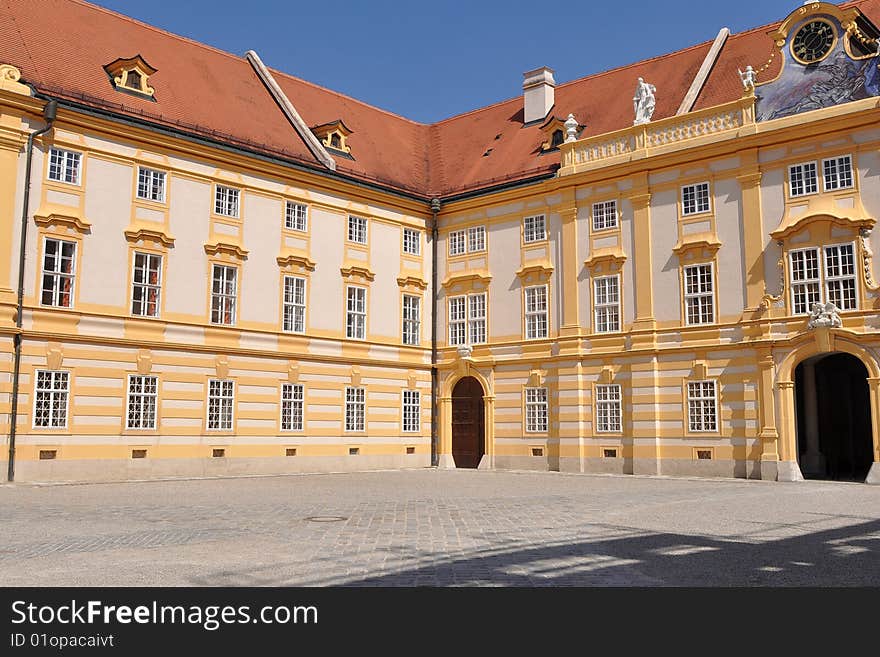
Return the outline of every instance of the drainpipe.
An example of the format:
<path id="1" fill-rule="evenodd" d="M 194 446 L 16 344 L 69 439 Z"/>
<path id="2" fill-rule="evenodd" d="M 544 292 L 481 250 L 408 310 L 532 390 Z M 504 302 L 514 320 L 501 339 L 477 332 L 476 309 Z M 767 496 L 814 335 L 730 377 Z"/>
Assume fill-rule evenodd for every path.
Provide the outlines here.
<path id="1" fill-rule="evenodd" d="M 431 465 L 436 468 L 439 464 L 438 453 L 438 399 L 439 395 L 438 384 L 437 355 L 437 306 L 438 268 L 437 264 L 438 250 L 438 215 L 441 205 L 439 197 L 431 200 L 432 222 L 432 297 L 431 301 L 432 317 L 431 335 L 432 345 L 432 365 L 431 374 L 432 380 L 431 413 Z"/>
<path id="2" fill-rule="evenodd" d="M 16 431 L 18 408 L 22 343 L 21 330 L 23 323 L 24 271 L 25 267 L 31 173 L 34 139 L 50 130 L 56 118 L 57 110 L 57 101 L 49 100 L 43 109 L 43 116 L 47 122 L 45 127 L 28 135 L 26 146 L 26 167 L 24 179 L 22 210 L 18 276 L 16 319 L 15 325 L 18 330 L 13 337 L 14 345 L 14 355 L 8 455 L 8 481 L 14 481 Z"/>

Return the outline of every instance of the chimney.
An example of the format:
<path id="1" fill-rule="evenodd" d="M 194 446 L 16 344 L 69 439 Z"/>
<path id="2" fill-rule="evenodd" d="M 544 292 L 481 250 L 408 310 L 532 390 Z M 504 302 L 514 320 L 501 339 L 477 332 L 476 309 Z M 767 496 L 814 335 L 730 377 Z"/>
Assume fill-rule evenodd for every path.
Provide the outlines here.
<path id="1" fill-rule="evenodd" d="M 555 102 L 554 97 L 555 81 L 553 77 L 553 70 L 545 66 L 524 73 L 523 91 L 524 99 L 524 123 L 542 120 L 546 117 Z"/>

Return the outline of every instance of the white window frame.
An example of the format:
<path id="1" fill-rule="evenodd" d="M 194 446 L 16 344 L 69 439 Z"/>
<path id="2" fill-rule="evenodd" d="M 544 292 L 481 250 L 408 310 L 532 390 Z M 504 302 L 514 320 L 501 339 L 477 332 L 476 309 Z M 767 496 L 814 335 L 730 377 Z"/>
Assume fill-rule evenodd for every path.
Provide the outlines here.
<path id="1" fill-rule="evenodd" d="M 167 172 L 142 166 L 138 166 L 138 175 L 136 196 L 140 199 L 147 200 L 159 203 L 164 203 L 166 199 L 166 190 Z"/>
<path id="2" fill-rule="evenodd" d="M 854 188 L 854 173 L 851 154 L 822 159 L 822 171 L 823 187 L 824 191 L 834 191 L 842 189 Z"/>
<path id="3" fill-rule="evenodd" d="M 526 433 L 547 433 L 549 426 L 548 388 L 544 387 L 525 387 L 524 392 L 525 418 L 525 429 Z"/>
<path id="4" fill-rule="evenodd" d="M 418 346 L 421 341 L 421 303 L 422 297 L 418 295 L 406 294 L 402 294 L 402 341 L 404 345 Z"/>
<path id="5" fill-rule="evenodd" d="M 467 252 L 467 234 L 465 230 L 457 230 L 449 233 L 449 256 L 455 256 L 462 255 Z"/>
<path id="6" fill-rule="evenodd" d="M 302 334 L 306 332 L 307 281 L 303 276 L 285 275 L 283 279 L 282 330 L 287 333 Z M 298 299 L 297 296 L 301 291 L 301 295 Z"/>
<path id="7" fill-rule="evenodd" d="M 281 387 L 280 396 L 280 406 L 279 429 L 283 432 L 302 432 L 304 429 L 304 413 L 305 409 L 304 398 L 304 388 L 303 384 L 295 383 L 283 383 Z"/>
<path id="8" fill-rule="evenodd" d="M 354 243 L 364 245 L 368 243 L 367 233 L 368 229 L 367 218 L 356 215 L 348 215 L 347 226 L 347 241 Z"/>
<path id="9" fill-rule="evenodd" d="M 231 326 L 236 324 L 237 312 L 238 268 L 235 266 L 212 263 L 211 286 L 211 298 L 210 319 L 212 324 Z M 219 292 L 215 291 L 214 287 L 218 268 L 221 272 L 220 282 L 221 286 Z M 227 292 L 230 280 L 230 271 L 231 273 L 232 292 Z M 222 320 L 228 312 L 231 318 L 229 322 Z"/>
<path id="10" fill-rule="evenodd" d="M 816 161 L 795 164 L 788 167 L 788 182 L 789 196 L 793 198 L 806 196 L 818 193 L 819 187 L 818 181 L 819 169 Z M 795 187 L 796 181 L 801 188 L 800 191 L 796 191 Z M 812 168 L 811 174 L 808 174 L 808 168 Z"/>
<path id="11" fill-rule="evenodd" d="M 403 228 L 402 245 L 402 249 L 404 254 L 417 256 L 421 256 L 421 249 L 422 235 L 421 231 L 405 227 Z"/>
<path id="12" fill-rule="evenodd" d="M 621 309 L 621 291 L 620 274 L 614 274 L 606 276 L 593 277 L 594 327 L 596 333 L 613 333 L 621 331 L 622 326 Z M 615 285 L 616 301 L 612 302 L 607 301 L 600 302 L 599 284 L 610 280 L 615 279 Z M 616 322 L 616 327 L 608 327 L 608 315 L 613 309 Z M 604 321 L 605 326 L 603 329 L 603 321 L 600 321 L 600 315 L 604 313 Z"/>
<path id="13" fill-rule="evenodd" d="M 858 310 L 859 304 L 858 266 L 857 261 L 858 253 L 853 242 L 822 246 L 822 272 L 824 280 L 822 288 L 825 300 L 833 302 L 841 311 Z M 848 248 L 849 252 L 849 266 L 851 273 L 830 274 L 831 265 L 829 253 L 837 251 L 838 255 L 838 266 L 842 271 L 844 267 L 841 257 L 841 250 Z M 832 294 L 831 290 L 832 284 L 840 284 L 842 289 L 846 282 L 851 282 L 852 296 L 852 305 L 837 303 L 841 299 L 837 293 Z"/>
<path id="14" fill-rule="evenodd" d="M 126 430 L 153 430 L 157 429 L 158 411 L 158 377 L 154 375 L 129 374 L 127 378 L 126 425 Z M 153 382 L 151 389 L 146 388 L 147 381 Z M 137 382 L 139 384 L 135 390 L 133 384 Z M 136 421 L 132 422 L 134 414 Z"/>
<path id="15" fill-rule="evenodd" d="M 208 385 L 206 411 L 206 431 L 234 431 L 235 421 L 234 415 L 235 409 L 235 382 L 231 379 L 209 378 Z M 218 426 L 211 426 L 213 418 Z M 211 418 L 213 412 L 215 417 Z"/>
<path id="16" fill-rule="evenodd" d="M 131 304 L 131 315 L 139 317 L 151 317 L 155 318 L 160 316 L 162 283 L 163 255 L 135 250 L 132 267 Z M 156 274 L 156 282 L 151 284 L 149 276 L 154 270 Z M 155 299 L 150 302 L 149 297 L 151 292 L 155 294 Z M 154 312 L 149 312 L 150 304 L 154 304 Z M 146 264 L 137 265 L 140 257 Z M 140 312 L 137 311 L 137 304 L 140 304 Z M 140 300 L 136 297 L 140 290 Z M 155 262 L 157 267 L 152 267 Z M 141 276 L 141 281 L 136 280 Z"/>
<path id="17" fill-rule="evenodd" d="M 712 207 L 711 196 L 711 187 L 709 181 L 705 181 L 688 185 L 681 186 L 681 212 L 682 216 L 689 216 L 708 213 L 711 212 Z M 689 202 L 692 202 L 692 209 L 689 210 Z M 701 198 L 703 190 L 705 198 Z M 700 204 L 703 200 L 705 205 Z M 688 198 L 690 192 L 691 199 Z"/>
<path id="18" fill-rule="evenodd" d="M 65 370 L 35 369 L 34 374 L 34 397 L 32 425 L 34 429 L 67 429 L 69 421 L 70 385 L 71 373 Z M 48 404 L 48 424 L 37 424 L 39 403 Z M 48 386 L 41 386 L 41 374 L 49 376 Z M 55 412 L 62 408 L 56 404 L 63 399 L 63 415 Z M 55 386 L 59 381 L 63 381 L 63 387 Z"/>
<path id="19" fill-rule="evenodd" d="M 50 147 L 48 157 L 49 160 L 47 172 L 47 179 L 54 182 L 59 182 L 72 185 L 80 185 L 82 176 L 82 153 L 65 149 L 54 147 Z"/>
<path id="20" fill-rule="evenodd" d="M 524 288 L 523 296 L 525 328 L 525 340 L 545 339 L 549 337 L 549 286 L 545 284 Z M 543 307 L 539 304 L 543 299 Z"/>
<path id="21" fill-rule="evenodd" d="M 347 339 L 366 340 L 367 307 L 367 288 L 363 286 L 353 285 L 346 285 L 346 335 Z M 360 301 L 363 309 L 359 309 L 359 301 Z M 354 297 L 350 294 L 354 291 Z"/>
<path id="22" fill-rule="evenodd" d="M 449 298 L 447 306 L 448 312 L 449 344 L 453 346 L 467 344 L 467 295 L 457 295 Z"/>
<path id="23" fill-rule="evenodd" d="M 720 424 L 718 412 L 718 384 L 716 379 L 686 381 L 686 395 L 688 426 L 689 433 L 718 433 Z M 707 384 L 711 384 L 712 395 L 706 394 Z M 712 410 L 708 415 L 707 410 Z"/>
<path id="24" fill-rule="evenodd" d="M 307 232 L 308 226 L 308 205 L 295 201 L 287 200 L 285 204 L 285 229 L 300 232 Z"/>
<path id="25" fill-rule="evenodd" d="M 215 187 L 214 212 L 216 215 L 237 218 L 240 216 L 240 200 L 241 198 L 240 189 L 217 183 Z"/>
<path id="26" fill-rule="evenodd" d="M 345 390 L 345 400 L 344 429 L 346 433 L 361 433 L 366 431 L 366 399 L 365 388 L 362 386 L 347 386 Z"/>
<path id="27" fill-rule="evenodd" d="M 481 225 L 482 226 L 472 226 L 467 229 L 467 252 L 470 253 L 482 252 L 486 251 L 486 227 Z"/>
<path id="28" fill-rule="evenodd" d="M 403 389 L 401 396 L 402 411 L 401 420 L 401 428 L 404 433 L 421 433 L 421 394 L 419 390 Z"/>
<path id="29" fill-rule="evenodd" d="M 468 344 L 474 345 L 479 344 L 485 344 L 488 338 L 487 321 L 487 304 L 488 300 L 487 293 L 468 294 L 467 308 L 468 312 Z"/>
<path id="30" fill-rule="evenodd" d="M 526 244 L 547 241 L 546 218 L 544 214 L 525 216 L 523 219 L 523 242 Z"/>
<path id="31" fill-rule="evenodd" d="M 620 384 L 596 384 L 595 393 L 596 433 L 622 433 L 622 389 Z"/>
<path id="32" fill-rule="evenodd" d="M 715 296 L 714 263 L 698 263 L 691 265 L 687 265 L 682 268 L 682 281 L 685 303 L 684 312 L 686 326 L 714 324 L 716 320 L 715 313 Z M 697 290 L 689 290 L 689 281 L 688 276 L 689 272 L 696 272 L 696 278 Z M 702 275 L 702 271 L 708 271 L 708 290 L 704 288 L 705 281 Z M 692 309 L 696 317 L 696 321 L 692 321 Z"/>
<path id="33" fill-rule="evenodd" d="M 592 230 L 596 232 L 618 228 L 618 212 L 616 199 L 593 203 L 591 208 Z"/>
<path id="34" fill-rule="evenodd" d="M 71 240 L 65 240 L 53 237 L 45 237 L 43 243 L 43 250 L 41 264 L 40 291 L 40 304 L 47 307 L 74 308 L 77 271 L 77 251 L 79 246 L 78 242 Z M 46 269 L 49 242 L 57 243 L 57 250 L 54 257 L 53 268 Z M 70 288 L 67 294 L 68 304 L 60 303 L 63 297 L 62 288 L 65 280 L 70 280 Z M 70 270 L 65 272 L 61 266 L 64 259 L 69 259 L 70 265 Z M 65 245 L 72 246 L 72 253 L 68 256 L 63 255 Z M 49 303 L 44 302 L 44 297 L 48 291 L 52 295 Z M 47 277 L 51 277 L 51 284 L 49 288 L 46 287 Z"/>

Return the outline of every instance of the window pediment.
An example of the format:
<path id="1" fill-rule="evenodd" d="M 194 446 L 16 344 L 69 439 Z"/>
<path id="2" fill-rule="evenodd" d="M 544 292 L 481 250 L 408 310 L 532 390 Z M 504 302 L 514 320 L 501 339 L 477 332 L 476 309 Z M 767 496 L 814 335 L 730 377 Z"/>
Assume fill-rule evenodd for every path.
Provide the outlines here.
<path id="1" fill-rule="evenodd" d="M 787 240 L 812 224 L 823 223 L 827 222 L 840 227 L 851 228 L 856 233 L 863 228 L 872 229 L 875 223 L 875 219 L 867 216 L 863 211 L 850 214 L 832 210 L 821 213 L 804 213 L 796 217 L 791 213 L 787 213 L 785 220 L 770 235 L 774 240 L 781 241 Z"/>
<path id="2" fill-rule="evenodd" d="M 121 58 L 103 66 L 117 90 L 133 93 L 154 99 L 155 89 L 148 84 L 149 77 L 158 71 L 151 66 L 138 54 L 130 58 Z"/>

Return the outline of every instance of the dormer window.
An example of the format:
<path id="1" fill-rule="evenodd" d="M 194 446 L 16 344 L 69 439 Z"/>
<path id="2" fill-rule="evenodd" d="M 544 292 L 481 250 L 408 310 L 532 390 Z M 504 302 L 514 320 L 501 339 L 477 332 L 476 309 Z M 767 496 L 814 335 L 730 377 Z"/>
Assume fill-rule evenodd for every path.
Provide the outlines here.
<path id="1" fill-rule="evenodd" d="M 350 156 L 351 149 L 346 142 L 347 138 L 352 132 L 340 119 L 332 122 L 312 127 L 312 131 L 325 147 L 340 155 Z"/>
<path id="2" fill-rule="evenodd" d="M 541 146 L 541 153 L 544 153 L 557 150 L 565 141 L 565 120 L 554 116 L 550 116 L 540 129 L 544 135 L 544 140 Z M 581 127 L 580 125 L 577 132 L 580 133 Z"/>
<path id="3" fill-rule="evenodd" d="M 551 148 L 557 148 L 563 143 L 564 139 L 564 134 L 561 129 L 553 130 L 551 141 Z"/>
<path id="4" fill-rule="evenodd" d="M 139 54 L 134 57 L 125 59 L 118 59 L 104 67 L 114 86 L 117 90 L 153 98 L 156 91 L 148 83 L 148 77 L 157 72 Z"/>
<path id="5" fill-rule="evenodd" d="M 330 147 L 339 150 L 342 148 L 342 139 L 339 133 L 335 132 L 330 135 Z"/>

